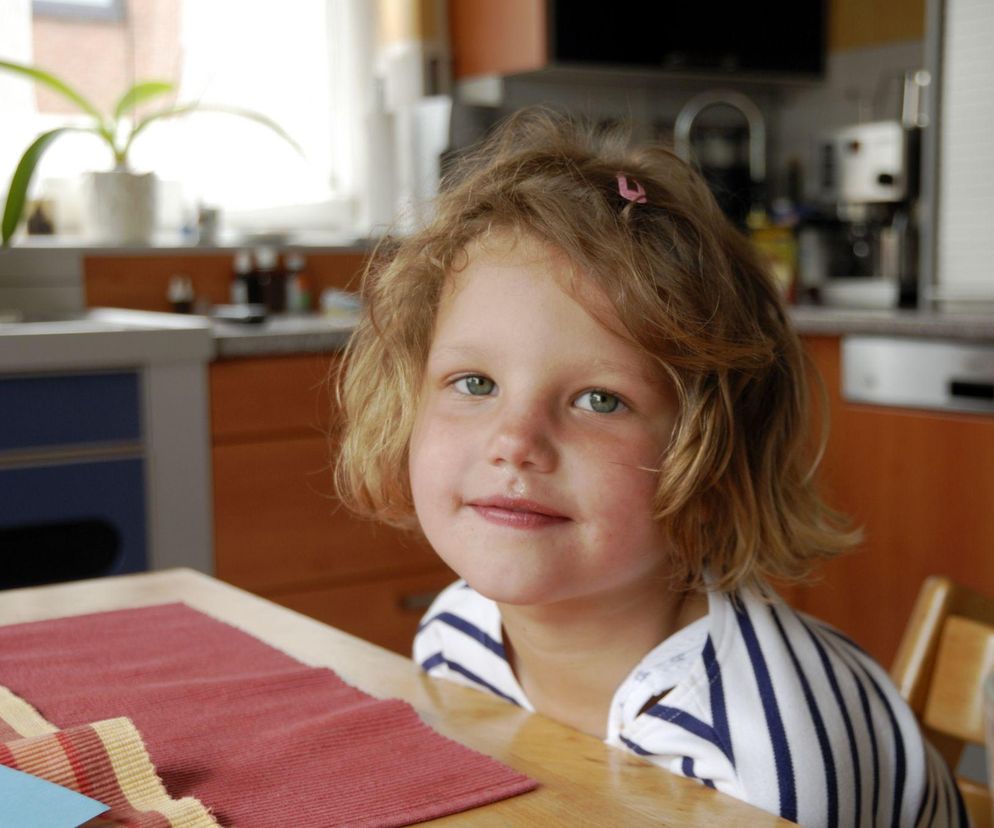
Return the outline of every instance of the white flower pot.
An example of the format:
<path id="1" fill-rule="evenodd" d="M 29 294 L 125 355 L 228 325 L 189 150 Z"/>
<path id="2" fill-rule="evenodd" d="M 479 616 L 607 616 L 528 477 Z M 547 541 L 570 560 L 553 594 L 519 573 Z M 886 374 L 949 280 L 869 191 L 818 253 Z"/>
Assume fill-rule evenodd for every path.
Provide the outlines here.
<path id="1" fill-rule="evenodd" d="M 88 240 L 97 243 L 119 245 L 145 245 L 153 243 L 156 220 L 157 181 L 153 173 L 138 174 L 121 171 L 93 172 L 86 174 L 84 205 L 84 231 Z"/>

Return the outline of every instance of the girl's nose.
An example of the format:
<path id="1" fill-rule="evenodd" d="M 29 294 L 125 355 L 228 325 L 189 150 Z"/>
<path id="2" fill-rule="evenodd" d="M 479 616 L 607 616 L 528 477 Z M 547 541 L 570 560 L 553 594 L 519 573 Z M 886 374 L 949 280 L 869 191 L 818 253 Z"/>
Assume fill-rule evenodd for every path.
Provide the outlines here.
<path id="1" fill-rule="evenodd" d="M 551 433 L 551 424 L 547 415 L 532 407 L 515 409 L 506 409 L 498 413 L 497 420 L 487 448 L 489 462 L 495 465 L 507 465 L 513 468 L 538 472 L 550 472 L 556 468 L 558 455 Z"/>

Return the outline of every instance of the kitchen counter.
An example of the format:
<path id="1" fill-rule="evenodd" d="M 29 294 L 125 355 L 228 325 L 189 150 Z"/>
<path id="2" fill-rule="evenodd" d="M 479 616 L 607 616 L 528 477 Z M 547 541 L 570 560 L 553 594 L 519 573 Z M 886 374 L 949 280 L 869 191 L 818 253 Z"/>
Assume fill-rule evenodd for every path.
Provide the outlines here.
<path id="1" fill-rule="evenodd" d="M 994 341 L 994 314 L 937 312 L 922 310 L 873 310 L 835 307 L 790 306 L 789 314 L 799 334 L 832 336 L 853 334 L 975 341 Z M 357 319 L 356 315 L 344 314 L 332 317 L 318 315 L 300 316 L 277 316 L 258 324 L 212 321 L 216 358 L 249 357 L 293 353 L 316 353 L 337 351 L 344 347 Z"/>
<path id="2" fill-rule="evenodd" d="M 140 364 L 173 363 L 184 361 L 207 361 L 212 351 L 210 329 L 203 318 L 114 308 L 95 308 L 75 313 L 45 317 L 29 317 L 24 321 L 0 322 L 0 371 L 23 371 L 127 367 Z"/>
<path id="3" fill-rule="evenodd" d="M 859 309 L 839 307 L 790 306 L 789 314 L 798 332 L 803 335 L 841 335 L 854 334 L 979 341 L 994 341 L 994 313 L 959 313 L 924 310 Z"/>
<path id="4" fill-rule="evenodd" d="M 317 353 L 338 351 L 344 347 L 357 321 L 357 314 L 342 313 L 334 316 L 316 314 L 305 316 L 275 316 L 260 323 L 231 322 L 215 320 L 211 322 L 215 346 L 215 358 L 251 357 L 293 353 Z"/>

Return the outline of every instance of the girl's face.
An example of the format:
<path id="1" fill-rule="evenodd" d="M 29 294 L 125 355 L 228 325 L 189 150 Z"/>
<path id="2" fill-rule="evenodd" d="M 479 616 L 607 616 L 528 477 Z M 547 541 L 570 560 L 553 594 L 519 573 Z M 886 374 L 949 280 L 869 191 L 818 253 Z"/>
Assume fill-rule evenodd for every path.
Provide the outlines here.
<path id="1" fill-rule="evenodd" d="M 503 604 L 535 605 L 594 598 L 630 598 L 632 589 L 659 591 L 666 578 L 666 539 L 652 515 L 658 468 L 670 438 L 677 411 L 673 395 L 638 347 L 609 330 L 563 289 L 572 268 L 562 252 L 532 239 L 471 246 L 467 267 L 450 278 L 439 308 L 409 453 L 409 468 L 415 508 L 422 530 L 443 560 L 479 592 Z M 602 318 L 614 319 L 607 298 L 584 276 L 578 282 L 586 303 L 597 308 Z"/>

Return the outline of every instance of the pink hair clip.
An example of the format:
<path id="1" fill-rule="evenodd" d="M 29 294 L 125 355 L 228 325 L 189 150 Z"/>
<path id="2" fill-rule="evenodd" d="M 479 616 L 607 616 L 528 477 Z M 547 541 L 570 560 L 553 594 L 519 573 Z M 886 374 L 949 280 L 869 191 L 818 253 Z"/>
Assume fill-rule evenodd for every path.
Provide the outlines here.
<path id="1" fill-rule="evenodd" d="M 638 204 L 642 204 L 647 203 L 646 192 L 640 183 L 634 179 L 629 178 L 623 174 L 619 173 L 617 177 L 619 192 L 622 197 L 631 202 Z"/>

